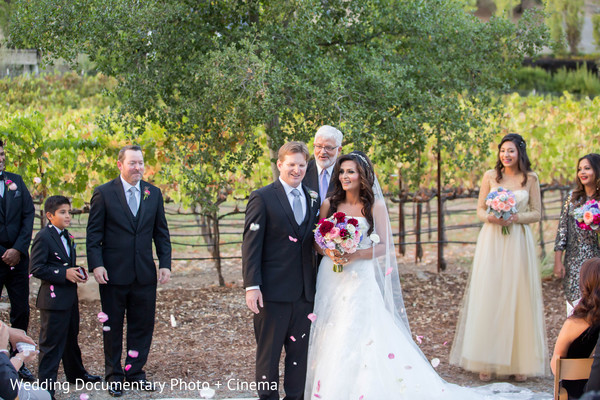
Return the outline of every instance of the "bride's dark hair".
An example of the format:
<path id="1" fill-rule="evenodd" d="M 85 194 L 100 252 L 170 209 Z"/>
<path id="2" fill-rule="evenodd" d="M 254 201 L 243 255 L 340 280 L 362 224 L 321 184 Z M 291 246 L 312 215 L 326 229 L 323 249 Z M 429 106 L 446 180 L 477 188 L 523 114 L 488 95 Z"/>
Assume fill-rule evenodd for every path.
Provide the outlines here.
<path id="1" fill-rule="evenodd" d="M 343 155 L 337 159 L 332 178 L 334 185 L 334 190 L 332 195 L 329 200 L 330 204 L 329 213 L 328 217 L 335 213 L 340 203 L 346 199 L 346 193 L 341 184 L 339 177 L 341 164 L 345 161 L 353 161 L 356 163 L 358 172 L 360 177 L 360 189 L 359 198 L 363 205 L 362 212 L 368 222 L 370 227 L 367 234 L 370 235 L 373 230 L 373 215 L 372 210 L 374 202 L 374 194 L 373 190 L 374 180 L 374 172 L 372 164 L 368 157 L 362 151 L 354 151 L 348 154 Z"/>

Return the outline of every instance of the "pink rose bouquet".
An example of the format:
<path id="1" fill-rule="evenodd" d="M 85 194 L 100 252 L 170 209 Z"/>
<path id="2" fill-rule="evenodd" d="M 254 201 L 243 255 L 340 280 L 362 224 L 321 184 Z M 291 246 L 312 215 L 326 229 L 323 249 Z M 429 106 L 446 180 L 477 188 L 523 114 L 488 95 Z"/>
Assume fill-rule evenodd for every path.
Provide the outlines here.
<path id="1" fill-rule="evenodd" d="M 500 219 L 508 220 L 512 214 L 517 213 L 515 195 L 509 190 L 499 187 L 498 189 L 489 193 L 486 199 L 487 212 L 493 214 Z M 502 230 L 502 234 L 506 235 L 509 234 L 509 227 L 503 225 Z"/>
<path id="2" fill-rule="evenodd" d="M 358 227 L 358 220 L 354 218 L 348 217 L 342 212 L 336 212 L 331 217 L 320 220 L 314 232 L 314 237 L 317 244 L 323 250 L 329 249 L 338 251 L 342 254 L 351 254 L 355 252 L 361 239 L 362 235 Z M 333 268 L 333 272 L 343 272 L 343 266 L 334 263 Z"/>
<path id="3" fill-rule="evenodd" d="M 589 230 L 598 231 L 600 224 L 600 211 L 598 201 L 591 199 L 581 206 L 575 209 L 573 213 L 576 223 L 578 227 L 584 230 Z"/>

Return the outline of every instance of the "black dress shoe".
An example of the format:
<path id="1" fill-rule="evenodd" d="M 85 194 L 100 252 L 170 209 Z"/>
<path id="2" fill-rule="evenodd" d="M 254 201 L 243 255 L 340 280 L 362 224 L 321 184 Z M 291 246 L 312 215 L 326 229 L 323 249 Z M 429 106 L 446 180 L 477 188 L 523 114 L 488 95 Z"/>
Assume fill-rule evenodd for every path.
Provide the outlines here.
<path id="1" fill-rule="evenodd" d="M 119 382 L 110 382 L 108 390 L 109 395 L 113 397 L 121 397 L 123 394 L 123 387 L 122 382 L 118 381 Z"/>
<path id="2" fill-rule="evenodd" d="M 95 382 L 99 382 L 102 380 L 101 376 L 95 375 L 90 374 L 86 372 L 81 379 L 85 382 L 87 383 L 88 382 L 94 383 Z"/>
<path id="3" fill-rule="evenodd" d="M 90 374 L 86 372 L 86 373 L 77 380 L 82 381 L 85 383 L 92 382 L 90 383 L 99 382 L 103 379 L 99 376 Z M 72 380 L 68 380 L 69 383 L 74 384 L 78 381 Z"/>
<path id="4" fill-rule="evenodd" d="M 33 382 L 37 380 L 36 379 L 32 373 L 24 364 L 19 370 L 18 373 L 21 380 L 29 382 Z"/>

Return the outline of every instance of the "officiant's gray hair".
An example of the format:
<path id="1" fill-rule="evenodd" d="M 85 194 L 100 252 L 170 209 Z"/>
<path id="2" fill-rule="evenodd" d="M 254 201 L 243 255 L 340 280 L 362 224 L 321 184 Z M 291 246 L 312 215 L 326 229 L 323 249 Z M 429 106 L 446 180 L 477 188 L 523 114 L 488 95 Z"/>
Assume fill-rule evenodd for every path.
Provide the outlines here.
<path id="1" fill-rule="evenodd" d="M 332 126 L 326 125 L 322 125 L 317 131 L 315 135 L 315 140 L 317 137 L 321 137 L 325 139 L 333 139 L 338 147 L 342 145 L 343 135 L 341 131 L 336 128 Z"/>

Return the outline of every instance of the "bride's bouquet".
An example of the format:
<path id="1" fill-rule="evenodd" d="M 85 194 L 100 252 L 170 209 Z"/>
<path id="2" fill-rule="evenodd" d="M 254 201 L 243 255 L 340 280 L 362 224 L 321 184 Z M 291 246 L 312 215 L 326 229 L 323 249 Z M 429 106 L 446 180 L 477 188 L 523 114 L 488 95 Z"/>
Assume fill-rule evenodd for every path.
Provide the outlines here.
<path id="1" fill-rule="evenodd" d="M 317 244 L 323 250 L 329 249 L 338 251 L 342 254 L 351 254 L 355 252 L 361 239 L 362 235 L 358 227 L 358 220 L 354 218 L 348 217 L 342 212 L 336 212 L 331 217 L 321 219 L 318 224 L 314 232 L 314 237 Z M 333 272 L 343 272 L 343 265 L 333 263 Z"/>
<path id="2" fill-rule="evenodd" d="M 487 210 L 488 214 L 490 213 L 494 214 L 497 218 L 507 220 L 514 214 L 517 213 L 516 204 L 516 199 L 514 193 L 509 190 L 499 187 L 498 189 L 489 193 L 486 199 Z M 503 225 L 502 230 L 502 234 L 505 235 L 509 234 L 509 227 Z"/>
<path id="3" fill-rule="evenodd" d="M 600 227 L 600 211 L 598 201 L 591 199 L 581 206 L 575 209 L 573 213 L 576 223 L 578 227 L 584 230 L 590 230 L 597 231 Z"/>

